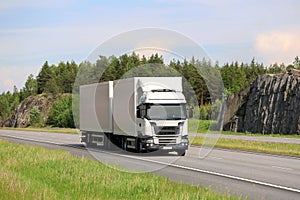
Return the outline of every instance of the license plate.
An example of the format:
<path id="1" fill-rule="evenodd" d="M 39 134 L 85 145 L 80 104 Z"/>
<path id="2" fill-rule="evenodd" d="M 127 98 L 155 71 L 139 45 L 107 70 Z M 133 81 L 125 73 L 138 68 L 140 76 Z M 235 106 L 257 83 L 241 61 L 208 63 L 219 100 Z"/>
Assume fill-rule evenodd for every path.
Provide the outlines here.
<path id="1" fill-rule="evenodd" d="M 163 147 L 164 150 L 168 150 L 172 149 L 172 147 L 168 147 L 167 146 Z"/>

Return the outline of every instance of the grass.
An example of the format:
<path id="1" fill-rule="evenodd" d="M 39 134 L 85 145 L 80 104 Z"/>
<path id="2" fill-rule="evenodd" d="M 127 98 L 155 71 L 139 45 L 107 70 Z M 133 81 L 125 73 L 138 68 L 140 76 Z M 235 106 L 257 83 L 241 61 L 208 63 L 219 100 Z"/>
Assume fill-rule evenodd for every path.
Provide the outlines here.
<path id="1" fill-rule="evenodd" d="M 214 121 L 211 122 L 210 120 L 202 120 L 192 119 L 188 119 L 188 126 L 189 132 L 198 133 L 206 133 L 209 128 L 210 128 L 210 123 L 213 127 L 215 123 L 216 125 L 216 122 Z"/>
<path id="2" fill-rule="evenodd" d="M 222 131 L 221 134 L 230 135 L 241 135 L 250 136 L 254 136 L 261 137 L 259 136 L 269 137 L 286 138 L 300 138 L 300 135 L 296 134 L 291 135 L 281 134 L 268 134 L 256 133 L 252 133 L 236 132 L 226 131 Z M 220 132 L 216 132 L 214 133 L 218 133 Z"/>
<path id="3" fill-rule="evenodd" d="M 83 158 L 77 158 L 66 152 L 61 150 L 48 150 L 42 147 L 37 147 L 11 143 L 0 139 L 0 199 L 98 199 L 238 199 L 224 194 L 218 194 L 208 189 L 184 184 L 172 182 L 166 178 L 145 173 L 141 174 L 129 173 L 118 171 L 96 161 Z"/>
<path id="4" fill-rule="evenodd" d="M 42 132 L 48 132 L 63 133 L 74 134 L 78 134 L 79 129 L 69 128 L 55 128 L 51 127 L 37 128 L 30 127 L 24 128 L 20 128 L 4 127 L 0 127 L 0 131 L 1 129 L 4 130 L 14 130 L 25 131 Z"/>
<path id="5" fill-rule="evenodd" d="M 189 119 L 188 123 L 189 131 L 189 132 L 196 133 L 203 133 L 203 134 L 207 133 L 208 129 L 210 128 L 212 129 L 208 132 L 211 133 L 219 133 L 229 135 L 237 135 L 256 136 L 274 137 L 289 138 L 300 138 L 300 135 L 295 134 L 293 135 L 275 134 L 270 134 L 252 133 L 235 132 L 227 131 L 220 131 L 222 132 L 214 131 L 210 131 L 213 130 L 215 126 L 216 128 L 217 123 L 216 121 L 204 120 L 193 119 Z"/>
<path id="6" fill-rule="evenodd" d="M 217 144 L 213 144 L 213 142 L 208 139 L 208 143 L 204 141 L 205 138 L 201 136 L 197 136 L 191 139 L 193 145 L 202 146 L 200 145 L 205 145 L 210 146 L 214 145 L 215 147 L 231 149 L 241 150 L 257 152 L 267 153 L 280 155 L 284 155 L 300 157 L 300 145 L 298 144 L 274 143 L 276 142 L 263 142 L 257 141 L 239 140 L 235 139 L 219 138 L 216 143 Z"/>

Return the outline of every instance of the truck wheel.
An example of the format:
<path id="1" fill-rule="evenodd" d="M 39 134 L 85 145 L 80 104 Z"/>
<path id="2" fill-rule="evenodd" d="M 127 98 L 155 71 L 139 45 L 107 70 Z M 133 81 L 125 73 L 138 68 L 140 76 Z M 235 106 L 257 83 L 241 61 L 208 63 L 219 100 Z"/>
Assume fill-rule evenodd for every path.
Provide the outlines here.
<path id="1" fill-rule="evenodd" d="M 88 148 L 92 147 L 92 144 L 91 139 L 92 141 L 91 135 L 92 134 L 88 133 L 87 133 L 86 137 L 87 135 L 87 140 L 86 144 Z"/>
<path id="2" fill-rule="evenodd" d="M 182 151 L 177 151 L 178 156 L 185 156 L 186 152 L 185 150 L 180 150 Z"/>
<path id="3" fill-rule="evenodd" d="M 122 137 L 122 149 L 126 151 L 127 151 L 127 142 L 126 137 Z"/>

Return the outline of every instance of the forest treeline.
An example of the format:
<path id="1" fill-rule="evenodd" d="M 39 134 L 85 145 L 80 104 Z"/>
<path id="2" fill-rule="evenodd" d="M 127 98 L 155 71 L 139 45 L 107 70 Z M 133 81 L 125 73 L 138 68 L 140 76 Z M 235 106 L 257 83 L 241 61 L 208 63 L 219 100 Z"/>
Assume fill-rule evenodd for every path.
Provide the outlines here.
<path id="1" fill-rule="evenodd" d="M 201 59 L 203 60 L 192 59 L 181 62 L 177 60 L 173 60 L 165 64 L 163 57 L 156 54 L 154 54 L 147 58 L 144 56 L 141 57 L 133 52 L 131 55 L 125 54 L 118 57 L 112 56 L 108 57 L 100 56 L 94 64 L 87 61 L 78 64 L 73 61 L 69 62 L 61 62 L 57 64 L 50 64 L 46 61 L 41 68 L 37 76 L 30 74 L 27 79 L 24 87 L 18 89 L 15 85 L 12 93 L 9 91 L 0 94 L 0 121 L 7 119 L 22 100 L 31 95 L 35 95 L 45 93 L 55 94 L 72 93 L 73 89 L 78 91 L 78 85 L 119 79 L 121 78 L 135 76 L 170 76 L 181 75 L 185 78 L 184 85 L 184 92 L 186 96 L 188 104 L 201 106 L 210 105 L 212 98 L 211 98 L 213 90 L 209 90 L 208 86 L 198 69 L 202 67 L 211 68 L 220 72 L 225 88 L 224 96 L 232 93 L 236 93 L 251 83 L 256 76 L 268 73 L 274 74 L 281 73 L 293 68 L 300 69 L 300 61 L 297 56 L 291 65 L 279 64 L 275 63 L 267 67 L 262 64 L 257 62 L 253 59 L 250 63 L 241 63 L 237 62 L 227 63 L 221 66 L 218 62 L 213 63 L 209 60 Z M 192 95 L 193 91 L 196 94 Z M 190 84 L 191 88 L 188 86 Z M 70 107 L 71 105 L 68 101 Z"/>

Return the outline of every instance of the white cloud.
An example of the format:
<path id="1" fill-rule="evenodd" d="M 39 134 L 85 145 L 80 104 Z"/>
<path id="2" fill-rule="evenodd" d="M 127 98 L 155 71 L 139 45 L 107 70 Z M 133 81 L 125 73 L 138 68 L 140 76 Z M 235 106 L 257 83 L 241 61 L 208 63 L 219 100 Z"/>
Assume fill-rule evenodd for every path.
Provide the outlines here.
<path id="1" fill-rule="evenodd" d="M 38 72 L 44 62 L 48 60 L 50 64 L 56 64 L 62 61 L 74 60 L 74 61 L 79 63 L 86 58 L 91 50 L 94 49 L 101 38 L 109 38 L 109 32 L 103 34 L 102 27 L 93 27 L 88 25 L 80 26 L 52 27 L 30 28 L 26 28 L 22 29 L 18 28 L 12 29 L 4 29 L 0 30 L 0 42 L 1 46 L 0 51 L 0 93 L 6 91 L 12 91 L 14 85 L 18 86 L 18 89 L 22 88 L 29 74 L 37 75 Z"/>
<path id="2" fill-rule="evenodd" d="M 274 53 L 275 52 L 285 52 L 296 51 L 300 49 L 300 41 L 299 34 L 297 37 L 296 35 L 292 33 L 276 32 L 272 32 L 270 33 L 257 35 L 259 36 L 256 39 L 256 46 L 259 51 L 266 52 Z"/>
<path id="3" fill-rule="evenodd" d="M 0 38 L 1 44 L 5 44 L 7 48 L 2 49 L 2 53 L 7 52 L 7 50 L 17 50 L 21 48 L 31 49 L 36 49 L 37 47 L 45 49 L 46 48 L 55 48 L 55 50 L 60 43 L 62 47 L 63 46 L 67 46 L 68 48 L 72 48 L 79 44 L 75 42 L 80 42 L 80 45 L 89 39 L 82 37 L 84 27 L 57 27 L 53 28 L 49 27 L 50 28 L 41 28 L 23 29 L 19 29 L 1 30 L 0 33 L 7 34 Z"/>
<path id="4" fill-rule="evenodd" d="M 13 91 L 13 86 L 16 85 L 18 89 L 22 88 L 24 85 L 28 76 L 31 74 L 37 75 L 38 71 L 40 67 L 0 67 L 0 93 L 8 91 Z"/>
<path id="5" fill-rule="evenodd" d="M 168 31 L 164 31 L 160 29 L 155 29 L 156 31 L 151 30 L 147 31 L 147 29 L 145 29 L 141 35 L 143 35 L 143 37 L 147 35 L 145 38 L 141 38 L 141 40 L 139 41 L 133 41 L 134 44 L 135 42 L 135 48 L 132 50 L 136 52 L 136 53 L 140 55 L 144 55 L 147 57 L 151 56 L 152 54 L 156 54 L 156 53 L 164 57 L 165 59 L 168 58 L 169 60 L 173 58 L 178 59 L 184 59 L 184 56 L 179 55 L 176 51 L 175 53 L 173 48 L 182 45 L 189 45 L 187 44 L 183 44 L 187 41 L 184 41 L 182 37 L 177 35 L 178 33 Z M 146 33 L 149 32 L 149 35 Z"/>
<path id="6" fill-rule="evenodd" d="M 35 63 L 38 61 L 42 62 L 55 57 L 63 60 L 53 60 L 53 62 L 66 61 L 64 60 L 71 59 L 78 61 L 85 58 L 78 58 L 78 55 L 86 55 L 91 49 L 95 47 L 95 42 L 97 37 L 101 36 L 99 29 L 92 29 L 89 27 L 77 26 L 79 27 L 64 27 L 21 29 L 0 30 L 0 42 L 1 46 L 0 51 L 0 61 L 1 59 L 0 67 L 3 66 L 14 66 L 18 63 L 23 63 L 26 61 L 31 61 Z"/>
<path id="7" fill-rule="evenodd" d="M 257 52 L 257 54 L 268 59 L 269 62 L 273 63 L 275 62 L 288 64 L 292 62 L 294 57 L 299 56 L 300 54 L 300 36 L 299 38 L 300 33 L 293 32 L 289 32 L 273 31 L 275 32 L 263 33 L 259 34 L 256 38 L 255 44 L 255 48 Z"/>

